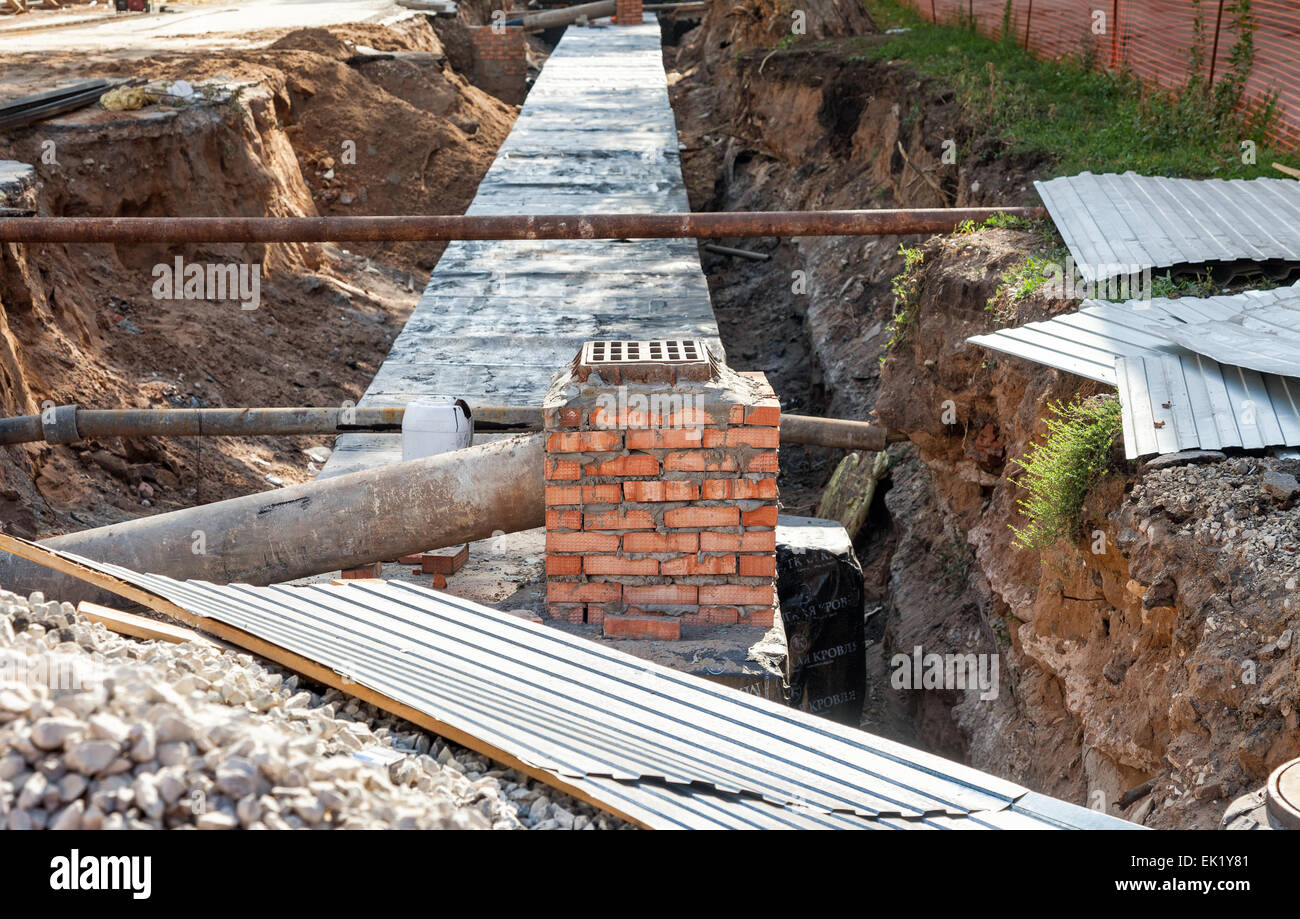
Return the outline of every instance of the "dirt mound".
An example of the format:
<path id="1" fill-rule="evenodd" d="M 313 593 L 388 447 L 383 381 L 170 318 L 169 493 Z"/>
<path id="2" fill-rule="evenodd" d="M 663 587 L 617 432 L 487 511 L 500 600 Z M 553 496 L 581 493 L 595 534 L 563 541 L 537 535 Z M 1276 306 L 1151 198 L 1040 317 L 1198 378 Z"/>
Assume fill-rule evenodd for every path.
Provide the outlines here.
<path id="1" fill-rule="evenodd" d="M 325 57 L 344 59 L 352 53 L 348 45 L 342 38 L 330 31 L 322 28 L 303 28 L 290 33 L 277 40 L 268 46 L 268 50 L 295 50 L 308 51 Z"/>

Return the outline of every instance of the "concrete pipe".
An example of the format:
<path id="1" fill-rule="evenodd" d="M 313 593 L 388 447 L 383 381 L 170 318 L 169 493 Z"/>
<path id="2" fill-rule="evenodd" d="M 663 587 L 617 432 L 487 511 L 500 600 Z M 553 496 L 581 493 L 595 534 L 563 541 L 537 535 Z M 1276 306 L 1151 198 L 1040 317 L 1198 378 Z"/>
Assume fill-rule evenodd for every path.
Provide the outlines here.
<path id="1" fill-rule="evenodd" d="M 364 565 L 368 563 L 540 526 L 544 523 L 544 434 L 528 434 L 425 458 L 143 518 L 42 541 L 45 546 L 136 570 L 178 578 L 263 585 Z M 53 600 L 106 602 L 108 595 L 86 583 L 0 551 L 0 586 L 17 592 L 42 591 Z"/>

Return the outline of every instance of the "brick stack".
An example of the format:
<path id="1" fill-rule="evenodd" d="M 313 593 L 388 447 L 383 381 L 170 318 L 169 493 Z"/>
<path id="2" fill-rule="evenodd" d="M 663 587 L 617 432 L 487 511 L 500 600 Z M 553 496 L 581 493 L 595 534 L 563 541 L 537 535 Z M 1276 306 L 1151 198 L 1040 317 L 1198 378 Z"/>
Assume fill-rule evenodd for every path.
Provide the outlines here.
<path id="1" fill-rule="evenodd" d="M 642 0 L 617 0 L 614 20 L 617 25 L 637 25 L 643 21 L 643 9 Z"/>
<path id="2" fill-rule="evenodd" d="M 773 624 L 780 404 L 763 374 L 739 374 L 714 361 L 709 380 L 639 383 L 623 372 L 615 386 L 595 372 L 580 380 L 580 361 L 558 376 L 546 400 L 546 557 L 548 613 L 553 617 L 602 625 L 606 636 L 677 639 L 682 625 Z"/>
<path id="3" fill-rule="evenodd" d="M 515 104 L 522 103 L 526 94 L 527 59 L 524 29 L 519 26 L 490 25 L 486 26 L 467 26 L 473 54 L 476 83 L 507 103 Z"/>

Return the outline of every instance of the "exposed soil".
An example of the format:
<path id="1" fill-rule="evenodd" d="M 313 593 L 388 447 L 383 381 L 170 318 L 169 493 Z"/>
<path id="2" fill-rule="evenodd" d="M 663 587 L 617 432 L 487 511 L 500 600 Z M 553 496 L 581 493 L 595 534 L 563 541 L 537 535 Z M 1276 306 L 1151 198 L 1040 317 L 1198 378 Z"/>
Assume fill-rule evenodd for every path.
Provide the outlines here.
<path id="1" fill-rule="evenodd" d="M 1032 231 L 985 230 L 951 237 L 724 241 L 774 256 L 765 263 L 702 254 L 729 359 L 739 368 L 766 370 L 787 410 L 880 421 L 912 442 L 891 448 L 891 470 L 858 545 L 870 600 L 886 606 L 885 641 L 867 651 L 872 688 L 862 727 L 956 758 L 1054 795 L 1152 826 L 1213 827 L 1231 797 L 1253 788 L 1296 751 L 1296 613 L 1287 597 L 1296 582 L 1293 469 L 1268 456 L 1241 456 L 1200 466 L 1139 470 L 1116 452 L 1111 473 L 1085 504 L 1086 533 L 1103 532 L 1105 551 L 1063 543 L 1043 554 L 1013 549 L 1009 524 L 1020 522 L 1007 463 L 1041 433 L 1044 403 L 1109 389 L 1026 362 L 999 358 L 964 341 L 970 335 L 1077 307 L 1031 295 L 1008 314 L 986 308 L 1005 271 L 1040 243 Z M 735 210 L 1037 204 L 1031 180 L 1050 175 L 1050 164 L 1007 156 L 1001 142 L 966 121 L 952 91 L 896 62 L 863 60 L 862 50 L 878 39 L 852 3 L 825 0 L 807 15 L 822 33 L 780 51 L 763 3 L 755 0 L 712 13 L 665 54 L 693 208 Z M 1004 686 L 995 700 L 981 701 L 977 690 L 895 691 L 888 684 L 890 657 L 919 645 L 927 652 L 999 655 Z M 782 504 L 788 512 L 810 510 L 840 454 L 782 448 Z M 891 349 L 892 280 L 903 268 L 899 245 L 919 246 L 924 255 L 915 314 L 902 341 Z M 1120 796 L 1152 778 L 1154 791 L 1121 809 Z M 940 161 L 947 138 L 965 152 L 956 165 Z M 958 423 L 942 423 L 948 401 Z"/>
<path id="2" fill-rule="evenodd" d="M 476 88 L 448 65 L 433 29 L 420 17 L 390 28 L 365 24 L 284 34 L 264 50 L 160 55 L 133 61 L 78 55 L 12 56 L 4 60 L 4 85 L 22 86 L 38 73 L 60 79 L 115 76 L 239 87 L 234 99 L 215 97 L 178 109 L 155 104 L 135 113 L 88 109 L 0 137 L 0 157 L 35 164 L 40 182 L 26 202 L 45 215 L 266 215 L 463 213 L 518 111 Z M 76 246 L 4 247 L 0 295 L 0 407 L 6 415 L 34 413 L 47 401 L 105 408 L 183 406 L 338 405 L 361 396 L 417 299 L 442 247 L 411 243 L 358 245 Z M 329 438 L 132 440 L 0 448 L 0 503 L 7 528 L 22 536 L 45 535 L 244 494 L 310 478 L 316 466 L 301 450 Z M 186 262 L 260 264 L 261 301 L 252 311 L 228 300 L 155 300 L 153 268 L 179 257 Z M 356 44 L 387 51 L 426 51 L 428 57 L 347 64 Z"/>

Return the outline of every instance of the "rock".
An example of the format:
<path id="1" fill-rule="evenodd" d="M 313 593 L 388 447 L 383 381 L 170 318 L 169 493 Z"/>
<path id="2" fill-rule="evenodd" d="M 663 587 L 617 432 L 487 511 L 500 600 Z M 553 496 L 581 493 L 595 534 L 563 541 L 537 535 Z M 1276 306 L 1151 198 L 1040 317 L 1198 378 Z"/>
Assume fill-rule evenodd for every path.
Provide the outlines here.
<path id="1" fill-rule="evenodd" d="M 1285 506 L 1291 503 L 1300 493 L 1300 481 L 1293 475 L 1267 468 L 1262 475 L 1260 484 L 1264 494 L 1277 504 Z"/>
<path id="2" fill-rule="evenodd" d="M 44 718 L 37 721 L 32 725 L 31 734 L 32 743 L 44 750 L 53 750 L 62 748 L 66 740 L 72 737 L 81 735 L 85 729 L 85 725 L 76 719 L 66 718 Z"/>
<path id="3" fill-rule="evenodd" d="M 106 740 L 86 740 L 80 742 L 67 751 L 66 762 L 69 768 L 86 775 L 93 775 L 107 768 L 118 757 L 118 746 Z"/>
<path id="4" fill-rule="evenodd" d="M 102 739 L 121 744 L 126 741 L 130 728 L 122 719 L 113 714 L 106 712 L 100 712 L 88 717 L 89 737 L 93 739 Z"/>
<path id="5" fill-rule="evenodd" d="M 1145 472 L 1183 465 L 1219 462 L 1224 461 L 1228 458 L 1223 452 L 1208 450 L 1187 450 L 1179 452 L 1161 455 L 1143 464 L 1140 471 Z"/>
<path id="6" fill-rule="evenodd" d="M 74 830 L 81 829 L 82 819 L 85 808 L 84 801 L 76 800 L 55 815 L 48 828 L 52 830 Z"/>
<path id="7" fill-rule="evenodd" d="M 130 735 L 133 742 L 130 752 L 130 758 L 137 763 L 147 762 L 154 759 L 157 754 L 157 735 L 154 726 L 146 721 L 131 727 Z"/>
<path id="8" fill-rule="evenodd" d="M 198 815 L 194 825 L 201 830 L 232 830 L 238 828 L 238 821 L 234 816 L 218 811 L 211 811 Z"/>
<path id="9" fill-rule="evenodd" d="M 58 780 L 59 795 L 62 801 L 67 802 L 80 797 L 84 794 L 88 786 L 87 780 L 81 775 L 75 772 L 69 772 Z"/>
<path id="10" fill-rule="evenodd" d="M 39 773 L 31 773 L 22 786 L 16 802 L 17 809 L 25 811 L 33 809 L 43 799 L 48 787 L 48 783 L 45 777 Z"/>
<path id="11" fill-rule="evenodd" d="M 262 783 L 258 769 L 253 763 L 239 757 L 231 757 L 215 769 L 216 787 L 224 794 L 235 800 L 259 793 Z"/>
<path id="12" fill-rule="evenodd" d="M 155 820 L 161 818 L 165 810 L 165 806 L 153 775 L 149 773 L 142 773 L 136 777 L 132 787 L 135 803 L 146 817 Z"/>
<path id="13" fill-rule="evenodd" d="M 24 770 L 26 763 L 22 755 L 14 751 L 9 751 L 0 757 L 0 780 L 6 781 L 12 779 Z"/>

